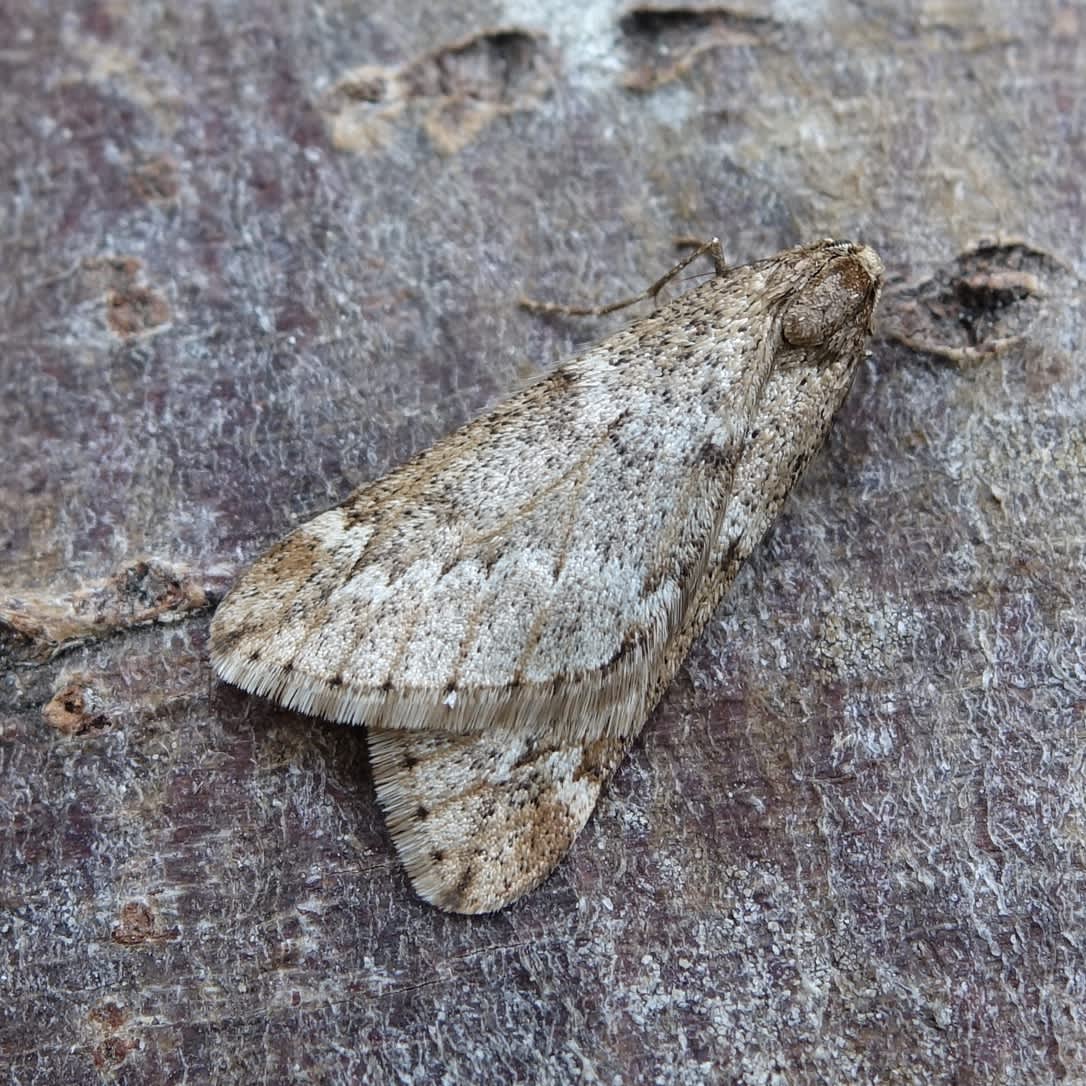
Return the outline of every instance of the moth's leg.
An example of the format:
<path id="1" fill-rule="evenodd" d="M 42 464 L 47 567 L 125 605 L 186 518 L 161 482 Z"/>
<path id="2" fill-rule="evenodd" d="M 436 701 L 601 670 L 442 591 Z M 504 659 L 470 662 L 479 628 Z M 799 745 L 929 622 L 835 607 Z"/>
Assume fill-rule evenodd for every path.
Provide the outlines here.
<path id="1" fill-rule="evenodd" d="M 708 253 L 714 264 L 715 274 L 719 276 L 728 269 L 721 244 L 717 237 L 705 242 L 699 242 L 694 250 L 646 289 L 638 294 L 610 304 L 589 307 L 543 302 L 522 298 L 519 305 L 534 313 L 568 316 L 580 316 L 599 317 L 626 308 L 641 301 L 651 299 L 655 301 L 662 289 L 699 257 Z"/>
<path id="2" fill-rule="evenodd" d="M 693 259 L 702 254 L 708 254 L 713 261 L 715 275 L 719 277 L 726 273 L 729 267 L 725 257 L 721 243 L 718 238 L 714 238 L 707 242 L 696 236 L 680 236 L 673 239 L 674 245 L 678 248 L 692 248 L 696 250 L 689 259 Z"/>

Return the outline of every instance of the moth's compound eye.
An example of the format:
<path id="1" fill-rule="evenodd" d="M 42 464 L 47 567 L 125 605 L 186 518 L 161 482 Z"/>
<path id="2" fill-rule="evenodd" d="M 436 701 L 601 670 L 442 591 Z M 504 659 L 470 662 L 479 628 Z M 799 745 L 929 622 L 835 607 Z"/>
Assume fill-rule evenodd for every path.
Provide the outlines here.
<path id="1" fill-rule="evenodd" d="M 856 253 L 843 255 L 829 263 L 821 273 L 794 294 L 783 313 L 782 330 L 784 338 L 789 345 L 797 347 L 816 346 L 823 343 L 844 325 L 854 323 L 857 314 L 866 306 L 871 305 L 881 280 L 881 265 L 877 266 L 867 254 L 874 255 L 870 250 L 864 249 Z"/>

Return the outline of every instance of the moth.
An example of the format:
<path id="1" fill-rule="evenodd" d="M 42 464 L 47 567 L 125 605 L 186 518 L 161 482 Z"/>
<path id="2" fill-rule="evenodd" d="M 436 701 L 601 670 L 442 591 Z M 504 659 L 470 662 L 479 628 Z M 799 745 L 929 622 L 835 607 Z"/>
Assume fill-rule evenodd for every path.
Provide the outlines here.
<path id="1" fill-rule="evenodd" d="M 297 528 L 256 561 L 224 599 L 211 622 L 211 660 L 221 679 L 303 713 L 366 727 L 377 796 L 399 856 L 418 895 L 443 910 L 475 914 L 501 909 L 538 885 L 558 863 L 588 819 L 604 786 L 830 427 L 861 360 L 884 277 L 879 256 L 865 245 L 824 239 L 745 266 L 727 268 L 716 246 L 717 275 L 552 370 L 386 476 L 357 488 L 344 502 Z"/>

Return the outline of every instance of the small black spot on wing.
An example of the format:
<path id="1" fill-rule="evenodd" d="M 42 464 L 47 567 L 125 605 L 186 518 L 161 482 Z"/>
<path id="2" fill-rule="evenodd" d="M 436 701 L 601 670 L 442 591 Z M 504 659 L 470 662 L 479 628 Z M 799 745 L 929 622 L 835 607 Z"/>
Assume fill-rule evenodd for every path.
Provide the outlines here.
<path id="1" fill-rule="evenodd" d="M 643 650 L 646 639 L 646 632 L 641 629 L 631 629 L 625 635 L 621 644 L 615 651 L 609 660 L 604 663 L 600 669 L 601 677 L 609 675 L 633 654 Z"/>
<path id="2" fill-rule="evenodd" d="M 710 440 L 703 443 L 697 454 L 697 462 L 714 471 L 727 471 L 740 459 L 741 451 L 737 451 L 734 446 L 725 446 Z"/>

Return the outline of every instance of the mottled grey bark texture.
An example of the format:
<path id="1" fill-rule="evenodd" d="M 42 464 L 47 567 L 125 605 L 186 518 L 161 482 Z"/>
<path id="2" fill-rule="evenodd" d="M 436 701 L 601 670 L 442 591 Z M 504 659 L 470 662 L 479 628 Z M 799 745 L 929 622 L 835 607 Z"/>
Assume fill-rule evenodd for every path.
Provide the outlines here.
<path id="1" fill-rule="evenodd" d="M 1086 8 L 1080 3 L 764 2 L 662 9 L 602 4 L 321 4 L 8 3 L 0 7 L 0 653 L 0 1065 L 14 1082 L 462 1081 L 1039 1083 L 1082 1081 L 1086 1059 L 1086 728 L 1086 380 L 1081 363 Z M 718 235 L 734 261 L 828 234 L 872 243 L 889 268 L 879 335 L 831 439 L 692 656 L 566 864 L 524 903 L 488 919 L 448 918 L 413 898 L 375 810 L 362 733 L 284 713 L 212 681 L 205 653 L 209 608 L 239 567 L 284 530 L 441 435 L 516 383 L 622 320 L 581 325 L 522 314 L 518 295 L 604 302 L 647 284 L 672 262 L 674 235 Z"/>

